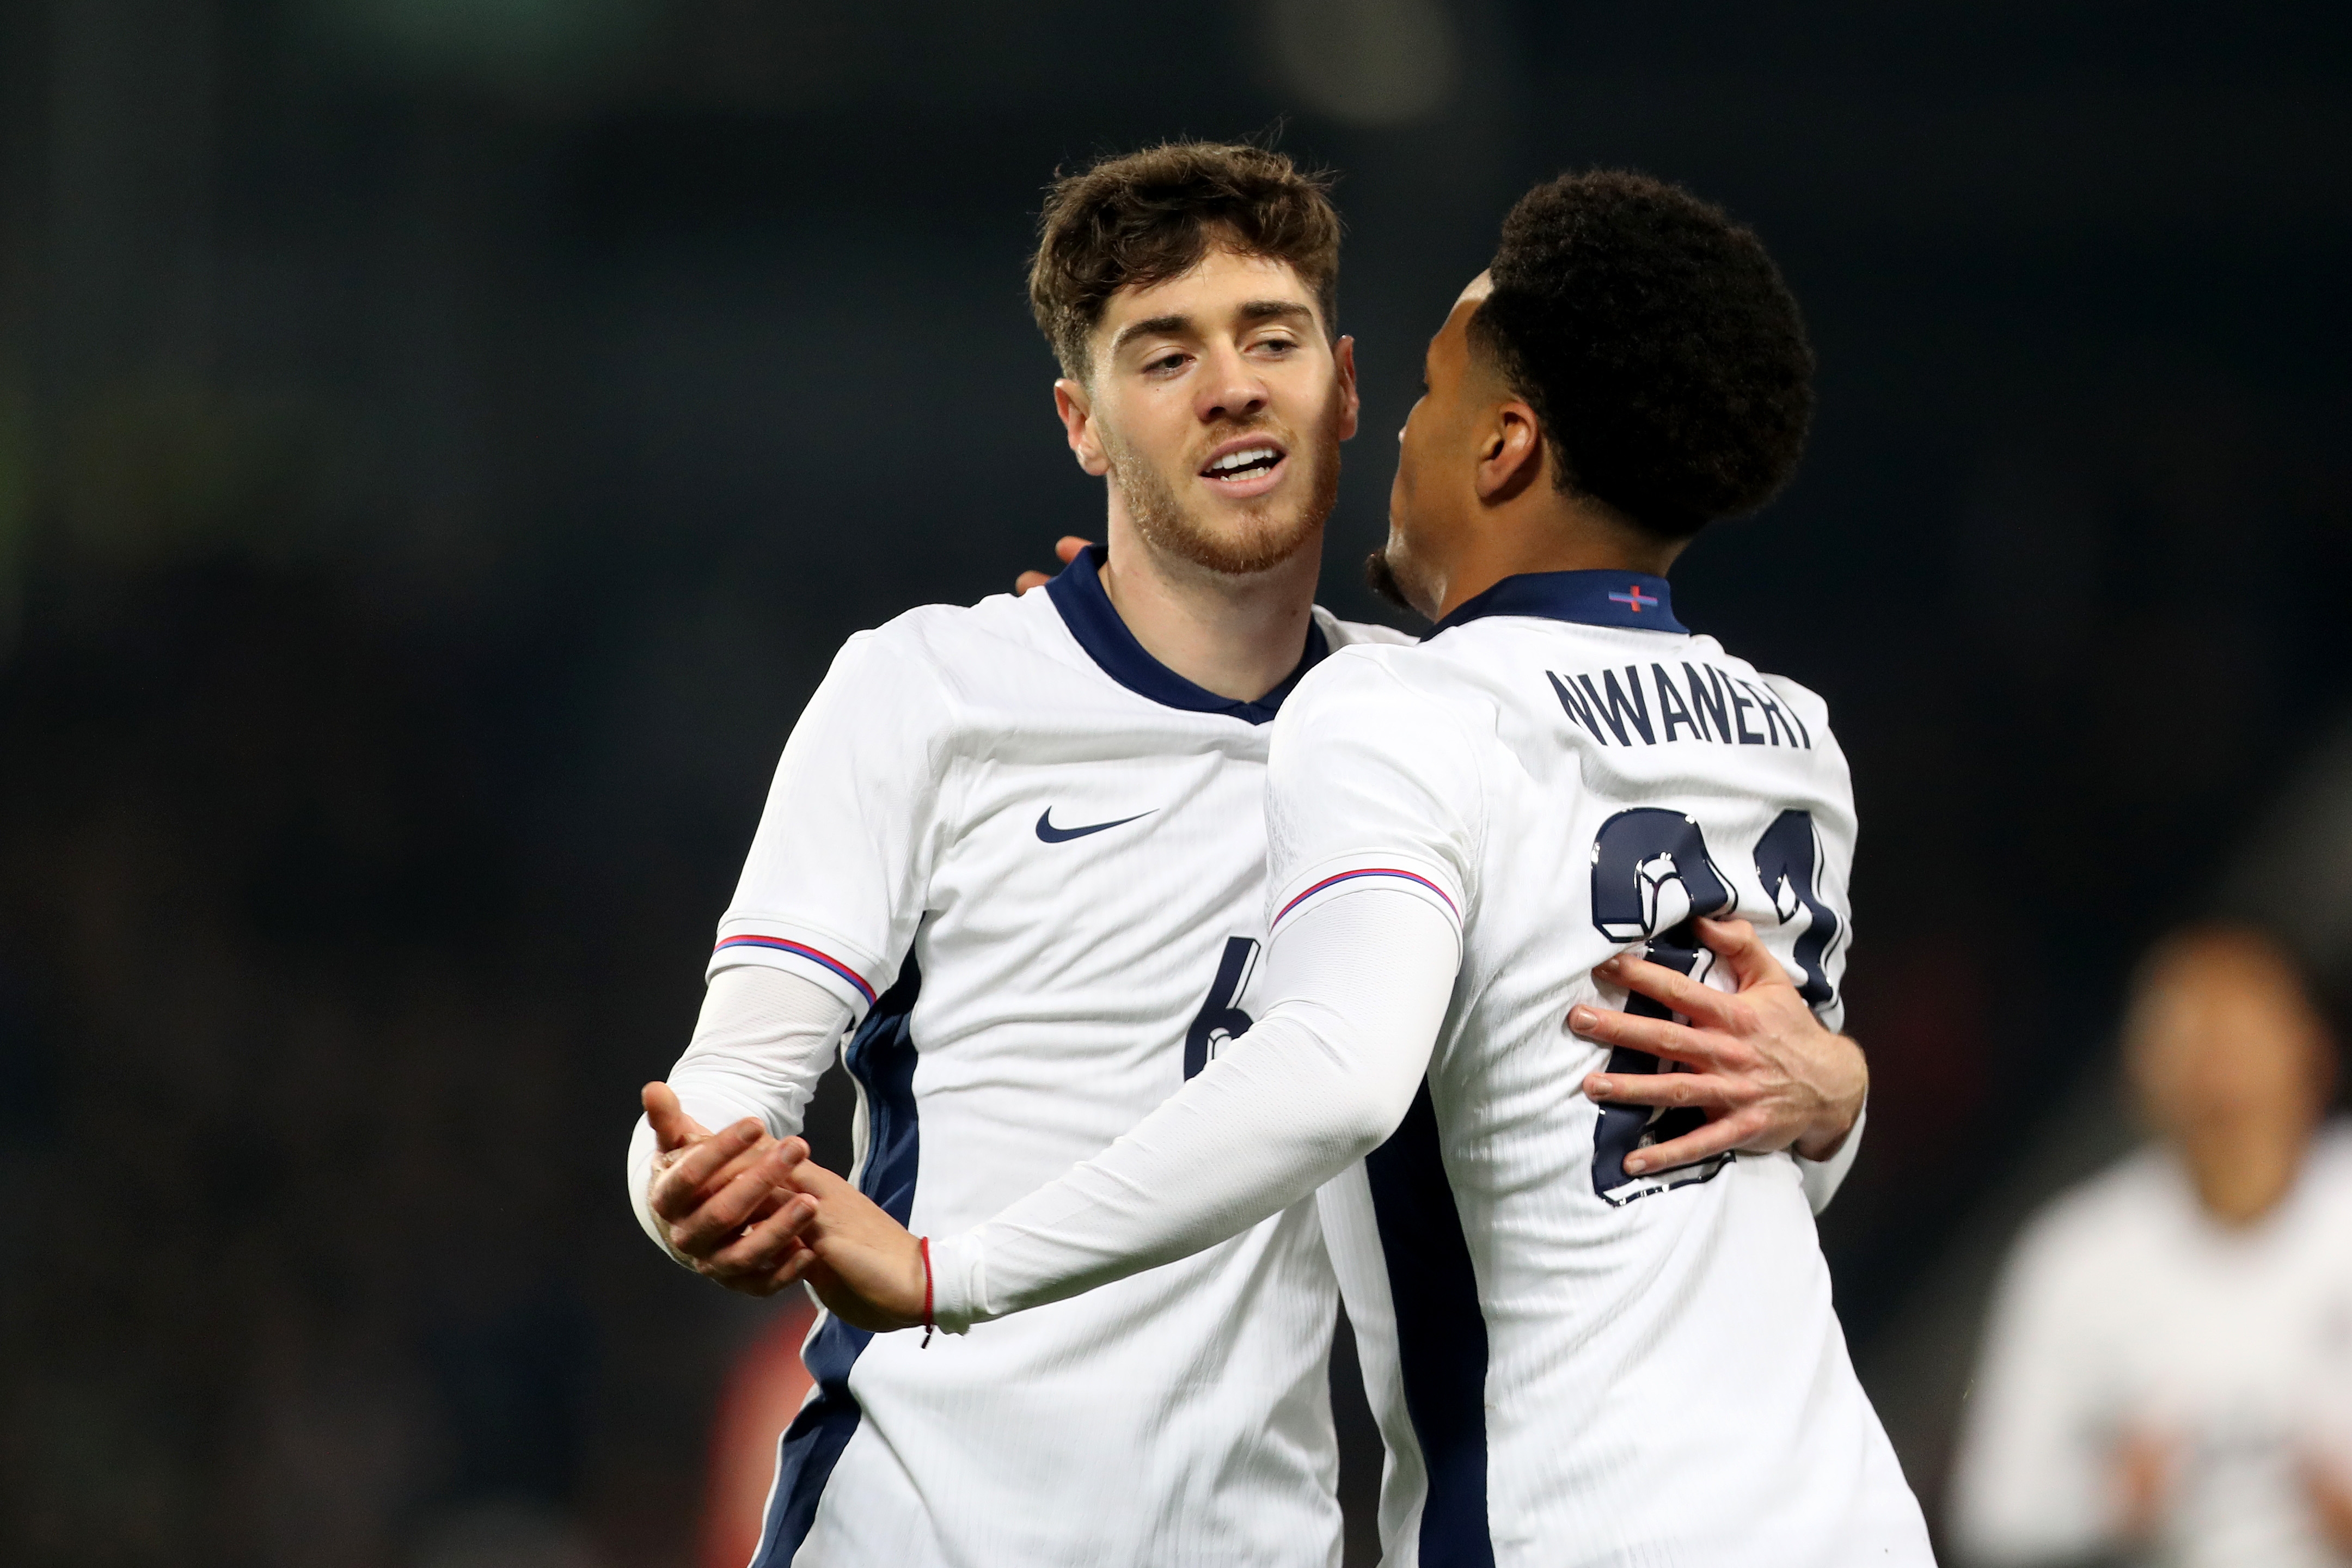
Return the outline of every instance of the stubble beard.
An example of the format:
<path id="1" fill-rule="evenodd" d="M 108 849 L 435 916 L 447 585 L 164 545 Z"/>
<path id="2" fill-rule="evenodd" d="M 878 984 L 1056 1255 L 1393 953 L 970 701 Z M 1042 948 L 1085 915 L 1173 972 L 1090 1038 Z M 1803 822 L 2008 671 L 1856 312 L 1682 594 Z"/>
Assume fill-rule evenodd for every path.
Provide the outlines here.
<path id="1" fill-rule="evenodd" d="M 1309 463 L 1304 497 L 1295 500 L 1276 495 L 1236 510 L 1239 526 L 1222 529 L 1186 505 L 1173 482 L 1155 465 L 1106 428 L 1103 449 L 1138 533 L 1155 549 L 1221 575 L 1242 576 L 1266 572 L 1291 560 L 1311 542 L 1336 506 L 1340 466 L 1339 441 L 1328 423 L 1315 432 L 1312 443 L 1287 443 L 1291 460 Z M 1233 433 L 1245 433 L 1265 426 L 1239 426 Z"/>
<path id="2" fill-rule="evenodd" d="M 1375 595 L 1392 607 L 1402 611 L 1419 613 L 1410 599 L 1390 559 L 1386 544 L 1369 553 L 1363 564 L 1363 575 L 1366 585 Z"/>

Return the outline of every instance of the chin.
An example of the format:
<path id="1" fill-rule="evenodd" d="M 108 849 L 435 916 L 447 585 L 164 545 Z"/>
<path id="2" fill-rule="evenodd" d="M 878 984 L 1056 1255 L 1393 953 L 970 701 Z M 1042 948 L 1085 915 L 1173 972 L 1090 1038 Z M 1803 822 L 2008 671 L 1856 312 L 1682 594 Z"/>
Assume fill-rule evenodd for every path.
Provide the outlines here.
<path id="1" fill-rule="evenodd" d="M 1280 519 L 1243 517 L 1209 521 L 1195 518 L 1164 521 L 1140 529 L 1156 546 L 1212 572 L 1225 575 L 1249 575 L 1265 572 L 1291 561 L 1317 540 L 1321 520 L 1296 513 Z"/>
<path id="2" fill-rule="evenodd" d="M 1417 563 L 1410 548 L 1393 526 L 1388 541 L 1365 562 L 1365 580 L 1373 592 L 1391 605 L 1435 620 L 1434 611 L 1441 599 L 1428 575 Z"/>

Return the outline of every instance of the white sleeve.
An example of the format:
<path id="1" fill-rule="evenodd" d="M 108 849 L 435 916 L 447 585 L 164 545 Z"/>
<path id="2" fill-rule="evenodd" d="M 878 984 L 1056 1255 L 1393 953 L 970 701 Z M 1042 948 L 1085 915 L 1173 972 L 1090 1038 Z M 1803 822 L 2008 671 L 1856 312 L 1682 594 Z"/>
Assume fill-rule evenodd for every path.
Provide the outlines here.
<path id="1" fill-rule="evenodd" d="M 1816 1215 L 1824 1211 L 1843 1184 L 1856 1158 L 1866 1125 L 1867 1107 L 1866 1102 L 1839 1149 L 1827 1159 L 1816 1162 L 1793 1153 L 1810 1207 Z"/>
<path id="2" fill-rule="evenodd" d="M 797 973 L 770 967 L 748 966 L 726 970 L 712 977 L 692 1040 L 667 1079 L 687 1114 L 712 1131 L 748 1116 L 758 1117 L 777 1138 L 798 1133 L 805 1106 L 852 1018 L 851 1007 L 832 991 Z M 632 1206 L 647 1236 L 676 1258 L 647 1203 L 656 1150 L 651 1128 L 641 1115 L 631 1138 L 626 1174 Z"/>
<path id="3" fill-rule="evenodd" d="M 935 853 L 946 831 L 941 804 L 957 777 L 951 704 L 906 618 L 848 640 L 797 722 L 784 749 L 737 889 L 719 927 L 708 973 L 762 965 L 794 973 L 834 993 L 859 1016 L 893 984 L 922 916 Z"/>
<path id="4" fill-rule="evenodd" d="M 1172 1097 L 1099 1154 L 962 1235 L 931 1242 L 936 1322 L 948 1331 L 1068 1297 L 1211 1247 L 1301 1199 L 1384 1141 L 1402 1119 L 1423 1077 L 1459 962 L 1458 930 L 1433 903 L 1396 889 L 1375 888 L 1321 904 L 1277 930 L 1268 946 L 1266 984 L 1280 1001 Z"/>
<path id="5" fill-rule="evenodd" d="M 1401 1120 L 1424 1074 L 1458 968 L 1468 840 L 1461 800 L 1478 789 L 1458 722 L 1437 705 L 1412 696 L 1373 660 L 1341 651 L 1304 679 L 1275 722 L 1268 771 L 1269 939 L 1264 984 L 1272 1002 L 1258 1022 L 1169 1100 L 1100 1154 L 968 1233 L 932 1243 L 936 1321 L 948 1329 L 1053 1300 L 1198 1251 L 1303 1198 L 1386 1139 Z"/>
<path id="6" fill-rule="evenodd" d="M 1968 1561 L 1990 1564 L 2021 1564 L 2078 1559 L 2119 1545 L 2112 1458 L 2116 1438 L 2114 1401 L 2108 1397 L 2097 1264 L 2085 1255 L 2078 1216 L 2061 1210 L 2033 1226 L 2010 1258 L 1996 1293 L 1977 1372 L 1963 1405 L 1963 1424 L 1951 1489 L 1953 1540 Z"/>

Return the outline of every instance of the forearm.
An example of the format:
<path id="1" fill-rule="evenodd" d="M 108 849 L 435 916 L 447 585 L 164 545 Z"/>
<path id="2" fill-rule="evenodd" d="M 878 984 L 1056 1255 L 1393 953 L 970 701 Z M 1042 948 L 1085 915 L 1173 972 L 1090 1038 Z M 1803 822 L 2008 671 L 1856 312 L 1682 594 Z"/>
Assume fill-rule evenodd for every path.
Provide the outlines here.
<path id="1" fill-rule="evenodd" d="M 1425 1069 L 1459 960 L 1454 927 L 1426 901 L 1373 889 L 1306 910 L 1269 945 L 1266 984 L 1277 1000 L 1261 1021 L 1149 1117 L 1097 1155 L 971 1231 L 932 1242 L 938 1322 L 950 1329 L 1059 1300 L 1206 1248 L 1299 1200 L 1382 1142 L 1400 1121 Z"/>
<path id="2" fill-rule="evenodd" d="M 759 1118 L 772 1137 L 796 1135 L 808 1100 L 829 1063 L 852 1015 L 848 1006 L 825 989 L 787 970 L 749 965 L 723 970 L 711 978 L 692 1039 L 667 1079 L 686 1114 L 711 1131 L 747 1116 Z M 646 1235 L 670 1252 L 662 1226 L 647 1204 L 656 1152 L 653 1131 L 642 1116 L 634 1129 L 627 1158 L 627 1182 L 633 1207 Z"/>

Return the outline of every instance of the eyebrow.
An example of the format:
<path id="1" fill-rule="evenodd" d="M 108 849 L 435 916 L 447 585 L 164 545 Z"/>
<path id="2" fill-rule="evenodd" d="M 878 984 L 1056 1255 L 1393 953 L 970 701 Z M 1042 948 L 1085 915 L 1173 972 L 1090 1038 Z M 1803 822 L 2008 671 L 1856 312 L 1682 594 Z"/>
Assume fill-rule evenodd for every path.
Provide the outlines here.
<path id="1" fill-rule="evenodd" d="M 1109 347 L 1114 356 L 1134 339 L 1146 336 L 1183 334 L 1196 330 L 1192 317 L 1181 314 L 1169 314 L 1136 321 L 1120 329 Z M 1312 321 L 1312 311 L 1303 303 L 1280 299 L 1246 301 L 1236 311 L 1242 320 L 1253 322 L 1293 318 Z"/>
<path id="2" fill-rule="evenodd" d="M 1312 321 L 1312 312 L 1303 304 L 1292 300 L 1270 300 L 1247 302 L 1241 307 L 1240 313 L 1244 320 L 1254 321 L 1294 317 Z"/>

